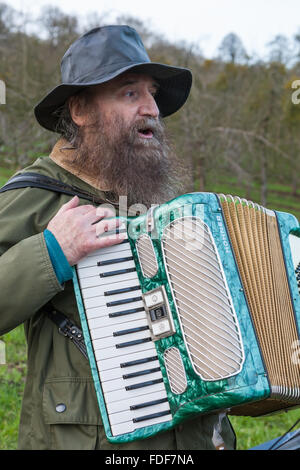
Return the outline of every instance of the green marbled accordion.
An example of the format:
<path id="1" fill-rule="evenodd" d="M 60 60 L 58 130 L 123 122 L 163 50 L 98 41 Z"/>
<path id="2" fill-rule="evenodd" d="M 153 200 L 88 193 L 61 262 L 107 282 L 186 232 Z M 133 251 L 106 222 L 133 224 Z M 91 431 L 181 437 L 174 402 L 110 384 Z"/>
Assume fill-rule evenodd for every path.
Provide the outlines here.
<path id="1" fill-rule="evenodd" d="M 101 319 L 94 320 L 101 309 L 84 297 L 95 287 L 88 283 L 91 278 L 81 279 L 81 272 L 85 272 L 85 264 L 74 270 L 74 284 L 77 301 L 103 423 L 108 440 L 115 443 L 143 439 L 173 427 L 200 414 L 218 412 L 225 409 L 232 414 L 257 416 L 300 404 L 300 360 L 296 354 L 299 346 L 300 302 L 296 269 L 300 260 L 299 223 L 293 215 L 276 211 L 272 212 L 247 201 L 210 193 L 190 193 L 157 207 L 150 213 L 136 217 L 124 218 L 144 306 L 141 322 L 147 322 L 151 343 L 160 369 L 164 398 L 155 413 L 147 411 L 147 397 L 159 396 L 153 384 L 139 389 L 139 383 L 147 383 L 147 377 L 136 379 L 137 387 L 127 392 L 122 388 L 113 392 L 110 400 L 106 391 L 116 383 L 125 349 L 121 347 L 119 360 L 115 358 L 112 371 L 101 372 L 101 365 L 108 361 L 102 358 L 105 342 L 92 331 L 94 322 L 98 321 L 97 331 L 104 330 Z M 284 265 L 285 291 L 288 300 L 289 318 L 282 321 L 287 315 L 278 298 L 277 283 L 283 284 L 280 278 Z M 280 356 L 284 349 L 285 364 L 272 364 L 272 357 Z M 270 251 L 262 260 L 257 252 L 252 262 L 253 249 L 259 253 L 271 246 Z M 238 254 L 238 242 L 249 245 L 249 250 Z M 239 227 L 239 217 L 244 210 L 247 215 L 243 226 Z M 139 397 L 136 403 L 127 397 L 132 393 Z M 121 408 L 121 400 L 128 401 L 128 410 Z M 256 309 L 255 295 L 263 301 Z M 279 381 L 288 374 L 288 384 Z M 131 320 L 128 314 L 128 324 L 122 333 L 129 329 Z M 160 415 L 158 423 L 151 419 L 155 415 Z M 270 307 L 265 311 L 265 295 Z M 274 249 L 273 241 L 275 230 L 277 243 Z M 259 222 L 256 227 L 255 215 L 259 213 Z M 132 420 L 130 406 L 135 409 Z M 145 366 L 146 371 L 153 370 L 151 366 Z M 282 265 L 276 270 L 280 257 Z M 252 274 L 247 272 L 251 263 Z M 142 365 L 139 374 L 145 373 Z M 269 232 L 269 218 L 272 226 Z M 261 224 L 268 225 L 261 230 Z M 117 414 L 119 403 L 121 412 Z M 151 385 L 154 391 L 150 394 Z"/>

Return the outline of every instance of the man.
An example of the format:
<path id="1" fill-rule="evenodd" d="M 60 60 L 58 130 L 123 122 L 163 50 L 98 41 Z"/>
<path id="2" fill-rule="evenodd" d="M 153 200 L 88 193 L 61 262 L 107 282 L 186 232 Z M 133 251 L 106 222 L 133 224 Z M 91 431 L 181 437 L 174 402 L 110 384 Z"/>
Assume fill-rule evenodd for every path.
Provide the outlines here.
<path id="1" fill-rule="evenodd" d="M 21 416 L 19 442 L 19 449 L 207 449 L 214 449 L 213 434 L 219 426 L 219 415 L 200 417 L 175 429 L 148 439 L 127 444 L 113 445 L 108 442 L 104 433 L 88 362 L 72 342 L 60 334 L 55 324 L 46 313 L 46 304 L 66 315 L 76 325 L 80 325 L 71 277 L 71 267 L 93 250 L 121 242 L 122 234 L 104 236 L 105 232 L 113 231 L 118 224 L 111 209 L 88 203 L 84 199 L 30 187 L 2 193 L 0 199 L 1 232 L 0 237 L 0 288 L 2 293 L 0 303 L 0 335 L 24 322 L 28 348 L 28 370 Z M 27 171 L 46 175 L 78 188 L 82 193 L 90 194 L 98 201 L 106 202 L 116 207 L 120 196 L 128 197 L 128 204 L 139 203 L 146 205 L 163 202 L 177 193 L 170 181 L 178 181 L 173 154 L 166 138 L 161 118 L 176 112 L 187 99 L 191 85 L 191 74 L 188 70 L 151 62 L 137 33 L 127 26 L 108 26 L 94 29 L 73 43 L 62 60 L 62 83 L 48 94 L 35 108 L 35 115 L 39 123 L 48 130 L 59 132 L 62 136 L 48 157 L 38 159 Z M 228 448 L 234 447 L 234 436 L 228 421 L 223 419 L 221 434 Z"/>

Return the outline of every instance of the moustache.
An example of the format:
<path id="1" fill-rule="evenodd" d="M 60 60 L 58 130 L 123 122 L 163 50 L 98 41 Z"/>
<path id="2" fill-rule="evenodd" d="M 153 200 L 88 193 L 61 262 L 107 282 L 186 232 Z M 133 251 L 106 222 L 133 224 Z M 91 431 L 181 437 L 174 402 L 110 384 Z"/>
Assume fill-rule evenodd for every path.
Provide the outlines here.
<path id="1" fill-rule="evenodd" d="M 164 127 L 163 123 L 159 120 L 152 118 L 141 118 L 132 125 L 129 130 L 130 137 L 134 142 L 137 140 L 142 141 L 146 144 L 150 144 L 154 141 L 161 144 L 165 140 L 164 135 Z"/>

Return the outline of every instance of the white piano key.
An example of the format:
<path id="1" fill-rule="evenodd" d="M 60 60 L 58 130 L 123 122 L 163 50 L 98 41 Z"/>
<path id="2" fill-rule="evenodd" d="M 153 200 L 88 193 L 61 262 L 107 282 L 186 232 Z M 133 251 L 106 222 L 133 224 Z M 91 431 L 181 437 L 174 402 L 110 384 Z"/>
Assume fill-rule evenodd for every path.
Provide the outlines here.
<path id="1" fill-rule="evenodd" d="M 141 290 L 134 290 L 123 293 L 120 293 L 116 295 L 105 295 L 105 296 L 100 294 L 99 291 L 98 287 L 93 287 L 82 290 L 82 296 L 86 299 L 94 297 L 102 297 L 103 299 L 103 305 L 104 305 L 110 302 L 123 300 L 133 298 L 131 297 L 141 296 Z M 138 283 L 131 287 L 135 287 L 138 286 Z"/>
<path id="2" fill-rule="evenodd" d="M 142 300 L 136 300 L 131 302 L 124 305 L 123 304 L 111 306 L 101 305 L 100 306 L 102 297 L 92 297 L 94 298 L 84 300 L 84 303 L 87 310 L 98 308 L 99 317 L 111 314 L 118 313 L 130 310 L 143 308 L 144 310 L 144 305 Z M 128 321 L 130 317 L 127 317 Z M 121 316 L 123 315 L 118 315 Z"/>
<path id="3" fill-rule="evenodd" d="M 159 361 L 158 360 L 154 360 L 152 361 L 146 362 L 141 364 L 137 364 L 134 366 L 127 367 L 123 367 L 121 368 L 120 366 L 107 370 L 99 370 L 100 378 L 101 378 L 101 382 L 105 382 L 111 380 L 117 379 L 123 377 L 123 375 L 141 372 L 146 370 L 155 368 L 160 367 Z M 146 354 L 143 354 L 143 359 L 145 355 Z M 147 375 L 149 374 L 145 374 L 145 378 Z"/>
<path id="4" fill-rule="evenodd" d="M 164 386 L 163 382 L 160 382 L 155 384 L 146 386 L 144 387 L 126 391 L 126 396 L 125 400 L 129 399 L 133 397 L 142 396 L 146 393 L 157 392 L 161 390 Z M 120 399 L 120 392 L 121 391 L 117 390 L 116 391 L 112 391 L 105 394 L 105 399 L 106 403 L 111 403 L 115 401 L 119 401 Z"/>
<path id="5" fill-rule="evenodd" d="M 106 316 L 113 313 L 121 312 L 138 308 L 139 309 L 143 308 L 144 310 L 144 305 L 142 300 L 133 300 L 137 297 L 138 298 L 142 296 L 138 295 L 136 297 L 134 296 L 131 301 L 124 304 L 110 306 L 104 305 L 103 296 L 99 296 L 88 298 L 83 298 L 86 310 L 86 315 L 88 319 Z M 127 317 L 128 321 L 132 317 Z"/>
<path id="6" fill-rule="evenodd" d="M 155 405 L 135 410 L 131 410 L 129 409 L 125 411 L 118 413 L 109 414 L 109 418 L 111 425 L 115 425 L 129 421 L 131 421 L 135 418 L 142 417 L 153 413 L 157 413 L 166 411 L 170 410 L 169 402 L 165 402 Z M 147 420 L 143 422 L 147 424 Z"/>
<path id="7" fill-rule="evenodd" d="M 100 262 L 105 261 L 115 260 L 115 259 L 127 257 L 131 257 L 133 256 L 131 248 L 128 245 L 128 248 L 121 251 L 104 253 L 100 253 L 99 257 L 98 258 Z"/>
<path id="8" fill-rule="evenodd" d="M 128 329 L 144 327 L 148 326 L 148 322 L 146 318 L 141 320 L 126 322 L 126 326 L 112 325 L 105 327 L 94 328 L 90 330 L 91 335 L 92 339 L 98 339 L 103 338 L 109 336 L 113 336 L 113 334 L 122 330 L 128 330 Z M 121 336 L 116 336 L 121 339 L 123 336 L 122 334 Z"/>
<path id="9" fill-rule="evenodd" d="M 109 307 L 105 305 L 103 305 L 103 296 L 97 296 L 99 297 L 95 297 L 84 299 L 83 299 L 86 310 L 87 309 L 98 307 L 102 307 L 101 310 L 102 312 L 106 312 L 107 314 L 121 312 L 125 310 L 136 308 L 140 308 L 144 307 L 143 301 L 142 300 L 138 300 L 123 305 L 123 304 L 115 306 Z M 139 297 L 141 296 L 137 296 L 137 298 Z"/>
<path id="10" fill-rule="evenodd" d="M 91 257 L 100 255 L 101 257 L 101 254 L 114 253 L 120 252 L 121 253 L 122 251 L 130 249 L 130 244 L 128 243 L 121 243 L 119 244 L 118 244 L 96 250 L 88 255 L 87 256 L 87 257 Z"/>
<path id="11" fill-rule="evenodd" d="M 101 312 L 102 307 L 98 308 L 88 310 L 87 319 L 91 330 L 94 328 L 98 328 L 110 326 L 127 323 L 130 318 L 130 321 L 142 319 L 147 318 L 145 310 L 117 317 L 109 317 L 106 311 Z"/>
<path id="12" fill-rule="evenodd" d="M 90 266 L 97 265 L 98 262 L 105 261 L 132 256 L 132 252 L 130 248 L 123 247 L 122 251 L 113 252 L 111 251 L 107 253 L 103 252 L 100 252 L 93 256 L 89 256 L 85 258 L 78 263 L 77 268 L 79 271 L 85 268 Z"/>
<path id="13" fill-rule="evenodd" d="M 124 387 L 136 384 L 141 384 L 152 380 L 161 379 L 162 375 L 161 370 L 149 374 L 128 379 L 125 380 L 121 378 L 108 381 L 102 383 L 102 388 L 105 395 L 110 392 L 119 390 L 120 394 L 127 395 L 127 391 Z"/>
<path id="14" fill-rule="evenodd" d="M 79 281 L 81 289 L 83 289 L 87 287 L 92 287 L 100 285 L 106 285 L 110 286 L 111 284 L 116 283 L 122 282 L 126 280 L 134 279 L 138 282 L 138 277 L 136 271 L 132 272 L 129 272 L 124 274 L 120 274 L 110 277 L 104 278 L 100 278 L 100 276 L 98 275 L 90 277 L 83 278 L 79 276 Z"/>
<path id="15" fill-rule="evenodd" d="M 142 300 L 136 300 L 138 301 L 131 302 L 125 305 L 119 305 L 110 307 L 106 307 L 106 310 L 108 314 L 111 314 L 125 311 L 138 308 L 144 308 L 144 305 Z"/>
<path id="16" fill-rule="evenodd" d="M 150 338 L 150 331 L 148 330 L 144 330 L 146 331 L 142 331 L 125 335 L 121 337 L 114 337 L 112 336 L 99 339 L 96 339 L 92 341 L 94 348 L 98 350 L 100 349 L 111 348 L 116 348 L 117 350 L 117 345 L 121 344 L 121 345 L 128 342 Z M 120 349 L 124 352 L 125 351 L 126 352 L 127 347 L 122 347 L 118 349 Z M 127 346 L 130 347 L 132 346 Z"/>
<path id="17" fill-rule="evenodd" d="M 118 264 L 118 259 L 120 263 L 126 262 L 122 259 L 129 258 L 133 257 L 131 251 L 128 250 L 121 253 L 111 253 L 101 256 L 85 258 L 79 268 L 77 264 L 77 270 L 80 276 L 85 274 L 90 268 L 100 266 L 107 267 L 112 267 Z M 100 264 L 106 261 L 112 261 L 108 264 Z M 134 261 L 132 260 L 126 260 L 129 261 Z"/>
<path id="18" fill-rule="evenodd" d="M 134 423 L 131 421 L 111 426 L 112 432 L 114 436 L 132 432 L 137 429 L 155 424 L 171 421 L 172 417 L 171 415 L 166 415 L 168 416 L 164 416 L 149 420 L 140 422 L 138 423 Z"/>
<path id="19" fill-rule="evenodd" d="M 98 369 L 103 372 L 118 367 L 122 364 L 142 359 L 150 357 L 157 357 L 157 353 L 153 342 L 149 342 L 144 344 L 144 349 L 135 352 L 135 351 L 128 353 L 127 352 L 121 357 L 118 356 L 114 357 L 109 357 L 105 359 L 99 358 L 98 361 Z M 132 367 L 128 367 L 126 369 L 128 370 Z"/>
<path id="20" fill-rule="evenodd" d="M 82 297 L 85 297 L 90 296 L 88 292 L 88 289 L 94 289 L 97 295 L 101 296 L 102 295 L 107 292 L 113 291 L 119 289 L 129 288 L 132 287 L 139 286 L 140 284 L 136 276 L 134 279 L 127 279 L 120 282 L 112 282 L 109 285 L 105 284 L 99 283 L 99 278 L 97 278 L 98 280 L 98 285 L 90 287 L 82 288 L 81 293 Z M 115 294 L 117 300 L 119 294 Z M 113 277 L 112 280 L 113 281 Z"/>
<path id="21" fill-rule="evenodd" d="M 154 392 L 150 392 L 145 390 L 145 394 L 135 397 L 130 397 L 132 398 L 127 397 L 121 400 L 112 402 L 107 405 L 107 411 L 109 415 L 115 414 L 128 410 L 130 406 L 138 405 L 144 403 L 150 402 L 155 400 L 167 398 L 166 390 L 163 384 L 161 384 L 161 387 Z M 149 406 L 144 408 L 146 410 Z"/>
<path id="22" fill-rule="evenodd" d="M 129 346 L 123 349 L 124 348 L 111 348 L 111 347 L 103 349 L 99 349 L 99 350 L 95 348 L 95 353 L 96 361 L 112 358 L 117 357 L 119 357 L 120 362 L 123 362 L 124 355 L 145 350 L 146 350 L 145 345 L 148 343 L 144 343 L 133 346 Z M 149 344 L 153 344 L 153 342 L 149 340 Z"/>
<path id="23" fill-rule="evenodd" d="M 79 275 L 80 279 L 83 279 L 88 277 L 99 276 L 102 281 L 102 279 L 99 274 L 104 274 L 117 271 L 119 270 L 130 269 L 134 268 L 135 270 L 135 263 L 132 259 L 131 261 L 120 262 L 118 263 L 106 265 L 95 265 L 84 268 L 80 270 Z M 108 276 L 111 278 L 114 276 Z"/>

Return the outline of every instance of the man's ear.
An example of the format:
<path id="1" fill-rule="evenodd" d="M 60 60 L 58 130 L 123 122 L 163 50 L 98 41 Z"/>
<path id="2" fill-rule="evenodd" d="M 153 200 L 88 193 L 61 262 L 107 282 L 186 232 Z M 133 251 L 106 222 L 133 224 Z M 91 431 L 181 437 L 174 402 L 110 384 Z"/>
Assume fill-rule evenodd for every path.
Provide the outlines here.
<path id="1" fill-rule="evenodd" d="M 82 105 L 82 101 L 78 95 L 74 95 L 69 98 L 68 103 L 71 117 L 75 124 L 79 126 L 82 126 L 86 124 L 87 116 Z"/>

